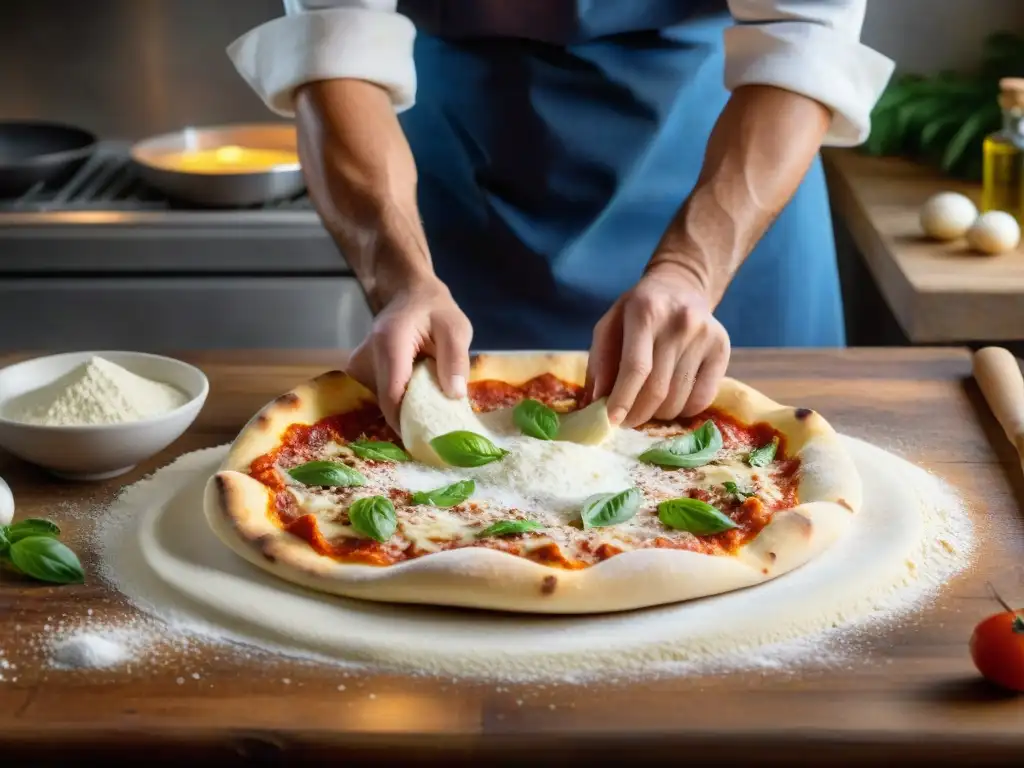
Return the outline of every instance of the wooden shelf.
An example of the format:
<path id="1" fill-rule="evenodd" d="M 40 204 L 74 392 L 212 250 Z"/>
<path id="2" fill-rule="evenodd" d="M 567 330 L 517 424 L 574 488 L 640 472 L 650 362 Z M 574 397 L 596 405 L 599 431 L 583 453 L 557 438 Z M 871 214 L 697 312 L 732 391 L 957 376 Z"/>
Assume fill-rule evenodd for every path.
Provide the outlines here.
<path id="1" fill-rule="evenodd" d="M 1024 341 L 1024 246 L 1009 254 L 986 256 L 970 252 L 963 242 L 937 243 L 924 238 L 917 218 L 920 205 L 931 195 L 940 191 L 960 191 L 978 202 L 979 187 L 946 179 L 934 171 L 904 160 L 866 157 L 852 150 L 827 150 L 824 155 L 834 215 L 845 224 L 881 292 L 909 339 L 916 343 L 968 343 L 974 341 Z"/>

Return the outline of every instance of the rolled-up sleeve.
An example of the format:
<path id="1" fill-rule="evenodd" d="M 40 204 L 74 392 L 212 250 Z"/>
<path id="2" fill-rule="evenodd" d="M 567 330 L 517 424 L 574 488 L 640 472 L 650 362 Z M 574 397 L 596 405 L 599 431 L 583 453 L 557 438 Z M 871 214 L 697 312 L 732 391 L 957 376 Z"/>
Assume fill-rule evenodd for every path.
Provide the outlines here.
<path id="1" fill-rule="evenodd" d="M 267 22 L 243 35 L 228 46 L 227 53 L 239 73 L 272 111 L 286 117 L 294 115 L 293 94 L 303 84 L 320 80 L 350 78 L 372 82 L 387 90 L 397 111 L 403 111 L 415 104 L 416 76 L 413 55 L 415 28 L 410 19 L 396 12 L 396 0 L 284 0 L 285 15 Z"/>
<path id="2" fill-rule="evenodd" d="M 749 84 L 772 85 L 804 95 L 821 103 L 832 111 L 833 119 L 824 143 L 833 146 L 855 146 L 865 141 L 870 132 L 870 113 L 892 75 L 894 62 L 861 43 L 860 38 L 867 0 L 729 0 L 729 8 L 737 23 L 725 32 L 726 71 L 726 86 L 730 89 Z"/>

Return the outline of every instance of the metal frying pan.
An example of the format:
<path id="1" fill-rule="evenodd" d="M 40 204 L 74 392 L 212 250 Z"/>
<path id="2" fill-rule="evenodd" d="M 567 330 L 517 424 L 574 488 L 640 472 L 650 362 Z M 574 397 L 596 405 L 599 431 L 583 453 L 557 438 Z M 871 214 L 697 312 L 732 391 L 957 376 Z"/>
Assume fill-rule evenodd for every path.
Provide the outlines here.
<path id="1" fill-rule="evenodd" d="M 161 156 L 180 152 L 213 149 L 230 145 L 251 148 L 297 151 L 297 135 L 294 126 L 282 123 L 257 123 L 189 128 L 139 141 L 131 149 L 131 157 L 141 178 L 152 187 L 175 199 L 212 207 L 243 207 L 262 204 L 296 195 L 304 189 L 305 183 L 299 161 L 270 167 L 265 170 L 227 173 L 202 173 L 164 167 L 160 164 Z"/>
<path id="2" fill-rule="evenodd" d="M 86 130 L 65 124 L 27 120 L 0 121 L 0 198 L 19 196 L 40 182 L 49 184 L 61 182 L 69 178 L 93 153 L 97 144 L 97 137 Z"/>

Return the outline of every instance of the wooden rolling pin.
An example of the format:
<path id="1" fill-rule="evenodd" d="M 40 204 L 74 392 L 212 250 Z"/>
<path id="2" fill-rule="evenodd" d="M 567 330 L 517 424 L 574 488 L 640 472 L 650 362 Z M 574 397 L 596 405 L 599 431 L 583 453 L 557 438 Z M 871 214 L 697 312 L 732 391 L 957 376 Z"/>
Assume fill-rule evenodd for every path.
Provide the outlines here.
<path id="1" fill-rule="evenodd" d="M 986 347 L 977 351 L 973 357 L 973 370 L 974 376 L 989 406 L 1005 433 L 1007 438 L 1016 449 L 1024 467 L 1024 378 L 1016 359 L 1008 350 L 998 347 Z"/>

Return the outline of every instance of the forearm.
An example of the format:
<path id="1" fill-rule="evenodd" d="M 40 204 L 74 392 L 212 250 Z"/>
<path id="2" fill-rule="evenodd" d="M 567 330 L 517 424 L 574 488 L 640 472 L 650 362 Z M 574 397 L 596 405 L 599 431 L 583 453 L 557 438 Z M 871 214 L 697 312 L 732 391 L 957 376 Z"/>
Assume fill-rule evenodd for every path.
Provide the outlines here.
<path id="1" fill-rule="evenodd" d="M 681 269 L 715 306 L 721 299 L 731 279 L 776 216 L 792 197 L 819 149 L 830 125 L 830 110 L 810 98 L 775 87 L 754 85 L 737 88 L 712 131 L 698 183 L 663 236 L 649 267 Z"/>
<path id="2" fill-rule="evenodd" d="M 296 90 L 295 103 L 300 155 L 312 202 L 367 294 L 372 309 L 376 312 L 398 291 L 434 275 L 416 200 L 417 181 L 415 163 L 387 92 L 376 85 L 356 79 L 336 79 L 309 83 Z"/>

